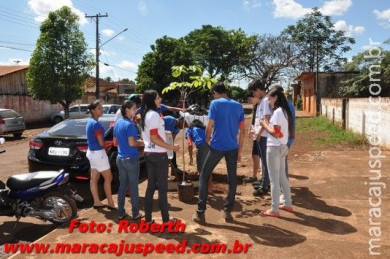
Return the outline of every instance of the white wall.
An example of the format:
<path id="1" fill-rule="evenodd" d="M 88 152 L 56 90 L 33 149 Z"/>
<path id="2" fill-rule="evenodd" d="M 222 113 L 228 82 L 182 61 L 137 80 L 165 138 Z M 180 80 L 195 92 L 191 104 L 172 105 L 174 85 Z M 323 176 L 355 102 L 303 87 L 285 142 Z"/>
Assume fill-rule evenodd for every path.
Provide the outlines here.
<path id="1" fill-rule="evenodd" d="M 349 129 L 357 133 L 364 134 L 368 139 L 374 135 L 381 137 L 381 146 L 390 150 L 390 97 L 378 99 L 379 98 L 373 98 L 371 102 L 369 98 L 351 98 L 348 100 L 348 104 L 346 108 L 346 129 Z M 335 124 L 342 126 L 343 125 L 342 112 L 344 108 L 343 103 L 341 98 L 321 98 L 321 115 L 325 116 Z"/>

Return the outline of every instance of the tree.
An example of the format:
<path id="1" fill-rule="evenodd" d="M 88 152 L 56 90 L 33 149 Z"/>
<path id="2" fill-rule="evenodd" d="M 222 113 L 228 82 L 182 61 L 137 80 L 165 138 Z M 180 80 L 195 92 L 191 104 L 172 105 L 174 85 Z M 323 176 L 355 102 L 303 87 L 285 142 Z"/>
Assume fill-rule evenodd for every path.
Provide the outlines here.
<path id="1" fill-rule="evenodd" d="M 255 40 L 255 36 L 248 37 L 241 29 L 228 31 L 223 29 L 222 27 L 214 27 L 210 25 L 203 25 L 201 29 L 197 29 L 190 32 L 184 39 L 189 46 L 193 53 L 194 62 L 201 65 L 212 77 L 217 77 L 221 80 L 231 79 L 232 74 L 241 70 L 242 70 L 242 67 L 247 67 L 249 63 L 249 56 L 252 45 Z"/>
<path id="2" fill-rule="evenodd" d="M 156 40 L 155 44 L 151 46 L 152 51 L 146 54 L 139 66 L 136 79 L 137 83 L 137 92 L 144 92 L 145 90 L 152 89 L 156 90 L 160 93 L 167 85 L 175 79 L 172 75 L 171 67 L 179 64 L 188 65 L 192 64 L 192 55 L 190 50 L 186 46 L 183 41 L 165 36 Z"/>
<path id="3" fill-rule="evenodd" d="M 246 99 L 247 91 L 239 87 L 235 86 L 229 86 L 228 88 L 229 94 L 231 98 L 238 101 Z"/>
<path id="4" fill-rule="evenodd" d="M 243 70 L 243 72 L 249 79 L 260 79 L 265 83 L 267 87 L 279 80 L 280 76 L 288 72 L 287 70 L 296 68 L 299 63 L 299 50 L 296 45 L 288 41 L 287 36 L 275 36 L 266 34 L 257 36 L 253 48 L 253 52 L 250 58 L 250 65 L 248 69 Z"/>
<path id="5" fill-rule="evenodd" d="M 318 66 L 325 71 L 329 71 L 336 67 L 340 67 L 347 59 L 342 57 L 342 54 L 351 50 L 350 44 L 354 44 L 355 40 L 350 37 L 346 37 L 343 31 L 336 31 L 333 26 L 330 16 L 323 16 L 318 8 L 314 8 L 310 14 L 306 14 L 302 19 L 297 21 L 296 25 L 289 25 L 282 33 L 282 35 L 286 36 L 290 41 L 298 46 L 301 52 L 301 67 L 303 71 L 314 72 L 317 63 L 316 60 L 318 56 Z"/>
<path id="6" fill-rule="evenodd" d="M 339 92 L 340 95 L 346 97 L 368 97 L 373 95 L 370 91 L 370 86 L 376 84 L 380 86 L 372 87 L 371 91 L 375 93 L 379 91 L 379 96 L 385 97 L 390 97 L 390 52 L 379 48 L 371 50 L 368 50 L 358 54 L 351 59 L 353 60 L 345 65 L 345 69 L 348 71 L 360 71 L 360 73 L 350 79 L 342 81 L 340 85 Z"/>
<path id="7" fill-rule="evenodd" d="M 63 106 L 65 113 L 65 117 L 69 118 L 69 105 L 74 101 L 82 97 L 84 90 L 84 86 L 88 71 L 92 68 L 93 64 L 91 57 L 87 52 L 87 46 L 83 34 L 80 30 L 77 22 L 78 16 L 73 13 L 70 8 L 65 6 L 54 12 L 50 12 L 47 19 L 43 22 L 40 28 L 40 35 L 37 41 L 36 47 L 30 61 L 30 66 L 27 73 L 27 81 L 30 86 L 28 89 L 34 99 L 45 100 L 50 101 L 52 104 L 59 103 Z"/>
<path id="8" fill-rule="evenodd" d="M 179 66 L 172 66 L 172 77 L 180 79 L 180 81 L 175 81 L 170 83 L 169 86 L 165 87 L 162 92 L 163 94 L 170 91 L 176 90 L 180 90 L 180 99 L 183 104 L 183 109 L 185 109 L 185 105 L 188 96 L 192 93 L 205 88 L 210 89 L 213 83 L 218 81 L 209 74 L 204 74 L 202 66 L 196 65 L 191 65 L 189 66 L 181 65 Z M 183 178 L 183 184 L 185 181 L 185 164 L 184 148 L 183 149 L 182 153 L 183 165 L 183 171 L 184 169 Z M 185 133 L 183 127 L 182 136 L 182 146 L 184 147 Z M 185 80 L 189 79 L 189 81 Z"/>

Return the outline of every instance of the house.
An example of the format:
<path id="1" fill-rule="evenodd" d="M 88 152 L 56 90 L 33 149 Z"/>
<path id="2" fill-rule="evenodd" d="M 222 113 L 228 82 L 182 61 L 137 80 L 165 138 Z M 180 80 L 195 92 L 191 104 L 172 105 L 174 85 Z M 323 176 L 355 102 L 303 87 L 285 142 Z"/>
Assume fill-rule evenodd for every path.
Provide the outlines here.
<path id="1" fill-rule="evenodd" d="M 54 105 L 47 101 L 34 100 L 28 93 L 27 87 L 26 77 L 28 66 L 18 65 L 20 66 L 0 66 L 0 108 L 4 108 L 13 109 L 23 116 L 26 123 L 38 122 L 50 119 L 52 114 L 62 110 L 62 106 L 58 104 Z"/>
<path id="2" fill-rule="evenodd" d="M 320 104 L 320 100 L 316 101 L 316 94 L 315 87 L 316 73 L 312 72 L 303 72 L 298 76 L 294 79 L 299 83 L 292 86 L 294 90 L 294 97 L 300 95 L 302 99 L 303 110 L 310 114 L 314 116 L 320 112 L 317 107 L 317 103 Z M 318 72 L 318 95 L 319 99 L 324 98 L 335 98 L 340 97 L 338 93 L 339 86 L 341 81 L 352 78 L 359 72 L 353 71 L 343 71 L 341 72 Z"/>

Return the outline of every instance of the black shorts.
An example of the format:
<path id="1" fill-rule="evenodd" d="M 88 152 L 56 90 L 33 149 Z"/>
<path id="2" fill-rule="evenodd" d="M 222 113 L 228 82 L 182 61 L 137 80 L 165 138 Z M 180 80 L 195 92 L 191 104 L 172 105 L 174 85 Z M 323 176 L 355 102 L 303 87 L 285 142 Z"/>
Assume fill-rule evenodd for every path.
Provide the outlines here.
<path id="1" fill-rule="evenodd" d="M 259 147 L 259 142 L 255 140 L 253 141 L 252 154 L 252 155 L 256 155 L 260 156 Z"/>

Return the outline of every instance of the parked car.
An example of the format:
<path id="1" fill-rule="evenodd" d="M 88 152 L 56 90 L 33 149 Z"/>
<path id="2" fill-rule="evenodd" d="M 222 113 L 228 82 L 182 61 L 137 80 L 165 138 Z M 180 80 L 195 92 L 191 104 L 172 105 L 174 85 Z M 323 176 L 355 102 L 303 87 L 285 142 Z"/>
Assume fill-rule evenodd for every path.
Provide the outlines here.
<path id="1" fill-rule="evenodd" d="M 11 109 L 0 109 L 0 135 L 11 134 L 16 138 L 20 138 L 22 135 L 26 127 L 25 128 L 25 123 L 23 117 L 15 111 Z"/>
<path id="2" fill-rule="evenodd" d="M 88 111 L 88 105 L 90 104 L 79 104 L 69 108 L 69 118 L 78 118 L 85 117 Z M 52 116 L 52 121 L 56 124 L 64 120 L 65 118 L 65 113 L 64 111 L 60 111 Z"/>
<path id="3" fill-rule="evenodd" d="M 83 180 L 89 179 L 89 174 L 90 166 L 89 161 L 86 157 L 87 148 L 86 125 L 89 118 L 78 118 L 65 120 L 55 125 L 46 131 L 35 136 L 29 143 L 28 164 L 30 172 L 41 170 L 55 170 L 64 169 L 70 172 L 72 178 Z M 114 115 L 105 115 L 99 118 L 99 119 L 105 130 L 104 138 L 106 145 L 106 150 L 114 177 L 114 184 L 119 183 L 118 174 L 118 170 L 116 164 L 117 148 L 113 143 L 113 131 Z M 140 148 L 140 164 L 144 164 L 143 148 Z M 145 177 L 141 173 L 140 178 Z"/>
<path id="4" fill-rule="evenodd" d="M 105 104 L 101 105 L 103 106 L 103 113 L 106 114 L 114 114 L 116 113 L 119 108 L 120 110 L 120 105 L 116 104 Z"/>

